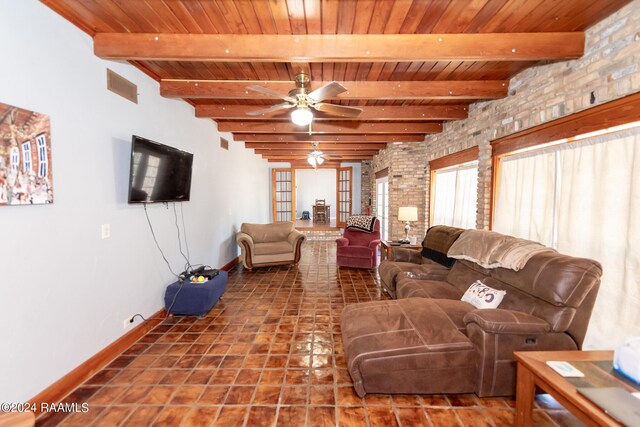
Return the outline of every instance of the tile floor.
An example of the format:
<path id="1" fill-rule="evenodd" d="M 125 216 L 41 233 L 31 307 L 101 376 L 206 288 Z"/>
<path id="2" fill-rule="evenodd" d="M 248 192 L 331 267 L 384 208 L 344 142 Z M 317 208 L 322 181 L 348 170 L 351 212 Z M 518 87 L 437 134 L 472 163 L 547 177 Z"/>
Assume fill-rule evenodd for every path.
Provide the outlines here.
<path id="1" fill-rule="evenodd" d="M 88 402 L 89 413 L 49 414 L 38 419 L 37 425 L 90 426 L 243 426 L 334 426 L 509 426 L 513 424 L 514 400 L 502 398 L 481 399 L 473 395 L 368 395 L 363 400 L 354 393 L 345 363 L 340 332 L 340 313 L 345 305 L 362 301 L 386 299 L 375 271 L 336 268 L 335 243 L 323 241 L 305 242 L 302 260 L 298 268 L 282 267 L 264 268 L 249 272 L 239 267 L 231 271 L 226 293 L 205 318 L 179 317 L 167 319 L 66 398 L 66 402 Z M 535 426 L 572 426 L 581 424 L 552 399 L 544 394 L 538 398 L 535 416 Z"/>

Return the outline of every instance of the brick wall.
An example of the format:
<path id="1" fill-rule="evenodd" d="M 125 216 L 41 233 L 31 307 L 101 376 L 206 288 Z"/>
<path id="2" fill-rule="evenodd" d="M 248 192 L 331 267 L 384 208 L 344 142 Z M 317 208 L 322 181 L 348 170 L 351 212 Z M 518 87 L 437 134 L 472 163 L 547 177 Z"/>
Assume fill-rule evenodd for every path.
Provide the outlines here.
<path id="1" fill-rule="evenodd" d="M 397 223 L 397 208 L 405 203 L 422 203 L 420 211 L 422 225 L 420 230 L 423 235 L 428 221 L 429 161 L 474 146 L 479 146 L 477 228 L 489 228 L 492 165 L 490 142 L 495 139 L 640 91 L 640 0 L 636 0 L 587 30 L 585 52 L 581 59 L 537 66 L 524 71 L 510 79 L 509 95 L 502 99 L 471 104 L 468 119 L 445 123 L 442 133 L 430 136 L 422 143 L 388 144 L 388 148 L 372 160 L 373 172 L 388 166 L 390 171 L 391 212 L 396 218 L 390 220 L 390 229 L 403 230 Z M 370 182 L 375 186 L 375 176 Z M 393 232 L 394 238 L 400 234 Z"/>
<path id="2" fill-rule="evenodd" d="M 398 221 L 398 207 L 403 206 L 418 206 L 419 220 L 411 225 L 411 234 L 417 236 L 420 241 L 426 231 L 426 199 L 427 193 L 425 185 L 426 181 L 427 155 L 427 147 L 425 143 L 388 143 L 386 149 L 381 151 L 379 155 L 375 157 L 371 163 L 372 167 L 372 172 L 370 180 L 371 188 L 375 189 L 375 172 L 389 167 L 389 239 L 398 240 L 404 237 L 404 224 Z M 376 194 L 373 190 L 372 205 L 376 214 Z"/>
<path id="3" fill-rule="evenodd" d="M 361 164 L 361 211 L 360 209 L 361 214 L 365 214 L 368 206 L 369 208 L 369 201 L 371 198 L 371 207 L 373 207 L 373 201 L 371 179 L 373 175 L 371 161 L 363 161 Z"/>

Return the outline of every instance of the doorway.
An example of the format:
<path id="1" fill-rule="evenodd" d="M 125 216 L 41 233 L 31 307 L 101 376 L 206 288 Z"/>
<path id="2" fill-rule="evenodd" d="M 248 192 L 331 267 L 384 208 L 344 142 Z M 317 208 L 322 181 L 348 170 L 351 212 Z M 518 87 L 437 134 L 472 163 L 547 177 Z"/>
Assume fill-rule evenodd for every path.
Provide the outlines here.
<path id="1" fill-rule="evenodd" d="M 389 185 L 388 176 L 384 176 L 376 179 L 376 211 L 380 224 L 381 238 L 384 240 L 388 240 L 388 230 L 389 208 Z"/>

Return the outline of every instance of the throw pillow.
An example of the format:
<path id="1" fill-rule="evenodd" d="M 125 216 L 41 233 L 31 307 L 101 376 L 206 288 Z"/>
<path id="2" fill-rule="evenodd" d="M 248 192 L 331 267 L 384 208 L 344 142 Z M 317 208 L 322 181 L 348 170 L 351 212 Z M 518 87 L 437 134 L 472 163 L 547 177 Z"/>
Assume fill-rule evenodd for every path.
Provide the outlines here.
<path id="1" fill-rule="evenodd" d="M 346 228 L 355 229 L 366 232 L 370 233 L 374 232 L 376 216 L 360 215 L 353 215 L 347 219 Z"/>
<path id="2" fill-rule="evenodd" d="M 499 308 L 498 307 L 507 292 L 503 290 L 497 290 L 487 286 L 479 280 L 470 286 L 462 297 L 461 300 L 469 303 L 479 309 Z"/>

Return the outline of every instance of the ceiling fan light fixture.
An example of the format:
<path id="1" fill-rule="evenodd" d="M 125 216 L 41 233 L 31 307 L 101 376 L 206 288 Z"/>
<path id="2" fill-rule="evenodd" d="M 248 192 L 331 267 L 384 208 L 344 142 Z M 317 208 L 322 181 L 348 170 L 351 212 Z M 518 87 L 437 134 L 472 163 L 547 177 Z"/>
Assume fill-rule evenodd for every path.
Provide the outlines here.
<path id="1" fill-rule="evenodd" d="M 291 115 L 291 119 L 294 124 L 300 126 L 307 126 L 312 122 L 313 118 L 313 114 L 308 107 L 298 107 L 292 111 Z"/>
<path id="2" fill-rule="evenodd" d="M 317 156 L 316 161 L 318 164 L 318 165 L 322 165 L 324 163 L 325 159 L 322 157 L 318 157 Z"/>
<path id="3" fill-rule="evenodd" d="M 316 157 L 310 155 L 309 157 L 308 155 L 307 161 L 309 164 L 315 168 L 317 164 L 317 160 Z"/>

